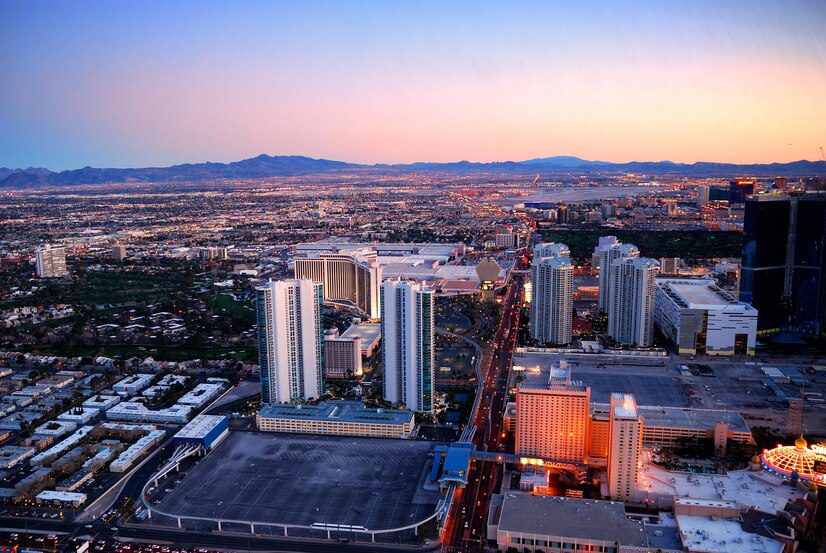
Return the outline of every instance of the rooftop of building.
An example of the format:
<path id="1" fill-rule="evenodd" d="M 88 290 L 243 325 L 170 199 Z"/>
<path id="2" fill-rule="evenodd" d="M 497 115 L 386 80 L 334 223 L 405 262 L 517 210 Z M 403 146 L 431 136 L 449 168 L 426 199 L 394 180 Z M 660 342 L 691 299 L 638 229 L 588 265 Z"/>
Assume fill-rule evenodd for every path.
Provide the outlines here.
<path id="1" fill-rule="evenodd" d="M 572 381 L 570 367 L 563 359 L 558 363 L 551 364 L 547 362 L 532 363 L 533 357 L 520 354 L 514 357 L 514 371 L 520 371 L 523 379 L 518 388 L 526 390 L 548 390 L 578 392 L 585 392 L 588 388 L 578 381 Z"/>
<path id="2" fill-rule="evenodd" d="M 397 425 L 411 423 L 414 418 L 413 412 L 408 410 L 371 408 L 366 407 L 359 401 L 326 401 L 315 405 L 273 404 L 262 407 L 259 413 L 259 417 L 263 418 L 351 423 Z"/>
<path id="3" fill-rule="evenodd" d="M 340 337 L 350 339 L 360 338 L 365 345 L 371 344 L 381 337 L 381 324 L 377 323 L 362 323 L 351 325 Z"/>
<path id="4" fill-rule="evenodd" d="M 644 417 L 644 426 L 649 427 L 662 427 L 696 429 L 711 429 L 718 422 L 723 422 L 729 425 L 729 431 L 746 432 L 750 431 L 741 415 L 735 411 L 673 407 L 650 406 L 638 405 L 639 414 Z M 591 408 L 592 414 L 598 412 L 609 412 L 609 405 L 602 403 L 592 403 Z"/>
<path id="5" fill-rule="evenodd" d="M 656 465 L 645 462 L 640 473 L 639 491 L 643 494 L 712 500 L 735 501 L 743 508 L 752 508 L 767 513 L 773 513 L 783 509 L 788 502 L 805 496 L 805 492 L 799 488 L 787 485 L 783 478 L 764 471 L 753 472 L 746 470 L 734 471 L 724 474 L 712 475 L 670 471 Z"/>
<path id="6" fill-rule="evenodd" d="M 224 421 L 228 420 L 226 416 L 216 415 L 198 415 L 185 425 L 175 436 L 177 438 L 189 438 L 198 439 L 205 438 L 213 429 Z"/>
<path id="7" fill-rule="evenodd" d="M 696 516 L 678 515 L 676 518 L 680 533 L 681 540 L 686 550 L 713 553 L 779 553 L 783 550 L 784 544 L 771 538 L 747 532 L 739 520 L 731 519 L 724 519 L 706 516 Z"/>
<path id="8" fill-rule="evenodd" d="M 643 547 L 647 545 L 646 534 L 642 523 L 633 521 L 626 517 L 624 504 L 619 502 L 508 492 L 504 496 L 497 523 L 499 530 L 509 532 L 617 542 L 622 545 Z"/>
<path id="9" fill-rule="evenodd" d="M 634 396 L 631 394 L 615 393 L 612 396 L 612 410 L 615 418 L 628 419 L 635 419 L 639 417 L 639 411 Z"/>
<path id="10" fill-rule="evenodd" d="M 727 309 L 735 309 L 743 311 L 754 311 L 753 307 L 740 302 L 730 294 L 718 287 L 712 279 L 657 279 L 657 286 L 668 297 L 681 308 L 714 310 Z"/>

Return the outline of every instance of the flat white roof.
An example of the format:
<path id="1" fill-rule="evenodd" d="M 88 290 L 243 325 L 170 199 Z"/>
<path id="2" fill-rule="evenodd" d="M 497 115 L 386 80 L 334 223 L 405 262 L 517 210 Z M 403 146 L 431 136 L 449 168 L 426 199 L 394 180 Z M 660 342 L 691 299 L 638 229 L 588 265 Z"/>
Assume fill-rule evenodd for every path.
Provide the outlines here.
<path id="1" fill-rule="evenodd" d="M 767 537 L 746 532 L 738 520 L 721 519 L 705 516 L 696 516 L 678 515 L 676 519 L 684 549 L 691 551 L 702 551 L 712 553 L 781 553 L 783 549 L 783 543 Z"/>
<path id="2" fill-rule="evenodd" d="M 203 438 L 220 423 L 228 418 L 226 416 L 214 415 L 198 415 L 191 421 L 184 426 L 175 436 L 177 438 L 191 438 L 198 439 Z"/>
<path id="3" fill-rule="evenodd" d="M 352 325 L 340 336 L 343 338 L 347 338 L 351 339 L 356 338 L 361 338 L 365 346 L 367 346 L 373 343 L 380 338 L 381 332 L 381 325 L 378 323 L 361 323 L 357 325 Z"/>
<path id="4" fill-rule="evenodd" d="M 84 502 L 88 498 L 86 494 L 74 492 L 62 492 L 51 490 L 46 490 L 39 493 L 35 498 L 48 501 L 52 500 L 69 501 L 79 501 Z"/>
<path id="5" fill-rule="evenodd" d="M 772 514 L 783 509 L 788 501 L 804 497 L 805 492 L 785 484 L 783 480 L 764 471 L 754 472 L 746 470 L 734 471 L 720 475 L 699 474 L 671 471 L 645 461 L 640 474 L 640 491 L 655 495 L 697 499 L 732 501 L 743 507 L 752 507 L 757 510 Z"/>

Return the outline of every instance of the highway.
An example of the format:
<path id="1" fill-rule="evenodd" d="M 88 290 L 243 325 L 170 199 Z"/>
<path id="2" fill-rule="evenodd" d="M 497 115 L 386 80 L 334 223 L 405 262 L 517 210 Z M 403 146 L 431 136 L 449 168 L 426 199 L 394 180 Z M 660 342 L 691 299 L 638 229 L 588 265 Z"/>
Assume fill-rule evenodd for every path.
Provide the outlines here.
<path id="1" fill-rule="evenodd" d="M 474 423 L 476 431 L 473 441 L 479 451 L 500 451 L 504 446 L 502 428 L 511 360 L 518 332 L 519 318 L 519 306 L 523 292 L 523 276 L 514 275 L 502 300 L 502 318 L 490 346 L 485 350 L 482 362 L 484 374 L 484 387 Z M 474 461 L 471 465 L 466 488 L 457 490 L 442 536 L 445 551 L 481 551 L 484 545 L 486 526 L 487 508 L 491 496 L 498 487 L 501 472 L 497 463 Z M 516 261 L 518 268 L 523 268 L 524 262 L 521 257 Z"/>

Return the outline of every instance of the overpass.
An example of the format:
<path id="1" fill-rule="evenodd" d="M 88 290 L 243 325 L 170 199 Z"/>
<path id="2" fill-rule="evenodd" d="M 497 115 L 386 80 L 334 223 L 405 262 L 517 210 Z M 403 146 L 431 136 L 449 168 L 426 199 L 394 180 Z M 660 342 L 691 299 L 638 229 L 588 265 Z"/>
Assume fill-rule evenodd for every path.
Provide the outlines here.
<path id="1" fill-rule="evenodd" d="M 587 464 L 543 458 L 536 458 L 507 453 L 497 452 L 477 451 L 475 444 L 468 442 L 456 442 L 447 446 L 441 445 L 434 448 L 435 456 L 428 480 L 433 482 L 438 481 L 442 489 L 454 484 L 459 487 L 467 485 L 471 461 L 484 461 L 502 464 L 509 463 L 528 466 L 537 466 L 570 472 L 578 479 L 584 477 L 587 470 Z"/>

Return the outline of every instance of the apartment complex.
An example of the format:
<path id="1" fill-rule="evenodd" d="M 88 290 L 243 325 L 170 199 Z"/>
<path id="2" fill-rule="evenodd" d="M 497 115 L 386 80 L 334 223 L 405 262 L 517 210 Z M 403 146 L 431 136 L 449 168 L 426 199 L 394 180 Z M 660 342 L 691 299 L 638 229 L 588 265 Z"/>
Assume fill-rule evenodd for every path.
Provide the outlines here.
<path id="1" fill-rule="evenodd" d="M 405 405 L 409 409 L 416 412 L 429 412 L 433 411 L 434 391 L 434 304 L 433 291 L 421 283 L 408 281 L 388 280 L 383 283 L 381 289 L 381 317 L 383 388 L 383 397 L 392 403 Z"/>
<path id="2" fill-rule="evenodd" d="M 262 403 L 282 403 L 301 398 L 307 399 L 320 397 L 324 390 L 324 348 L 321 310 L 322 300 L 322 285 L 306 279 L 294 279 L 281 281 L 272 281 L 256 289 L 256 300 L 258 329 L 259 362 L 261 373 Z"/>

